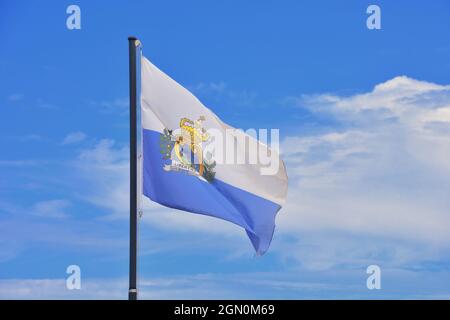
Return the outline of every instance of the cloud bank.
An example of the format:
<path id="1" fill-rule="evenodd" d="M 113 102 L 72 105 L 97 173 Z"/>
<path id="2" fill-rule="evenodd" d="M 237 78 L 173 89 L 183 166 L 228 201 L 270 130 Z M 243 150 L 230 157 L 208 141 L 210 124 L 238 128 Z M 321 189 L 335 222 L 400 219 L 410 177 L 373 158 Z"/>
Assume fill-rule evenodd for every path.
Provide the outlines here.
<path id="1" fill-rule="evenodd" d="M 338 123 L 338 129 L 311 136 L 293 136 L 285 138 L 282 145 L 283 154 L 287 164 L 290 181 L 289 201 L 279 220 L 279 232 L 294 234 L 299 247 L 308 247 L 298 250 L 289 246 L 302 263 L 311 267 L 320 267 L 376 261 L 383 264 L 408 265 L 426 261 L 447 259 L 450 246 L 450 205 L 448 198 L 450 181 L 450 87 L 413 79 L 401 76 L 377 85 L 370 92 L 347 96 L 327 94 L 302 96 L 296 99 L 296 105 L 322 117 L 327 117 Z"/>

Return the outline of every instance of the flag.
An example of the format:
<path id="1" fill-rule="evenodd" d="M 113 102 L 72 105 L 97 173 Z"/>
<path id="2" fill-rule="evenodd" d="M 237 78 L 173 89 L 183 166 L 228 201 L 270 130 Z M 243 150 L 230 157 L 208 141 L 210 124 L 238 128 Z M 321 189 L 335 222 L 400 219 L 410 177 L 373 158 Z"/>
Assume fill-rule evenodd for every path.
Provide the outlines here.
<path id="1" fill-rule="evenodd" d="M 211 110 L 206 107 L 191 93 L 142 56 L 141 61 L 141 107 L 143 160 L 142 164 L 143 186 L 143 194 L 154 201 L 168 207 L 224 219 L 244 228 L 256 251 L 260 255 L 267 251 L 271 242 L 275 226 L 275 217 L 285 200 L 287 192 L 287 176 L 284 164 L 277 153 L 251 135 L 237 130 L 221 121 Z M 255 147 L 258 155 L 264 154 L 274 161 L 275 167 L 255 161 L 255 151 Z"/>

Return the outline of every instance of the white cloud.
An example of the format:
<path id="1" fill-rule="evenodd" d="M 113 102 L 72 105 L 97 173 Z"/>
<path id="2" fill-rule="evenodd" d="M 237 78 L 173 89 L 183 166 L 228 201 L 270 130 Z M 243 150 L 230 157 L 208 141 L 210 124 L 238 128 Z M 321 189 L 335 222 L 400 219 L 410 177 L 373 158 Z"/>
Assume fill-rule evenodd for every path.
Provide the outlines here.
<path id="1" fill-rule="evenodd" d="M 0 299 L 34 299 L 38 300 L 53 299 L 119 299 L 124 297 L 120 290 L 125 282 L 120 280 L 110 281 L 90 281 L 82 282 L 82 290 L 68 290 L 66 287 L 66 279 L 10 279 L 8 280 L 0 280 Z"/>
<path id="2" fill-rule="evenodd" d="M 46 161 L 38 160 L 0 160 L 0 166 L 22 167 L 31 166 L 38 166 L 46 163 Z"/>
<path id="3" fill-rule="evenodd" d="M 254 104 L 257 98 L 257 93 L 247 90 L 237 90 L 229 88 L 225 82 L 221 81 L 222 82 L 210 82 L 208 83 L 202 82 L 186 87 L 192 92 L 197 95 L 203 100 L 203 98 L 214 101 L 217 103 L 227 103 L 234 106 L 250 106 Z"/>
<path id="4" fill-rule="evenodd" d="M 79 250 L 85 254 L 95 252 L 106 253 L 110 258 L 114 258 L 126 256 L 128 241 L 124 234 L 113 225 L 105 222 L 100 223 L 93 218 L 87 220 L 73 219 L 75 215 L 69 216 L 65 207 L 71 203 L 63 201 L 42 201 L 31 207 L 22 207 L 0 202 L 0 212 L 3 216 L 0 226 L 0 262 L 12 260 L 22 255 L 31 247 L 38 246 L 42 249 L 51 247 L 51 250 L 63 250 L 57 252 L 67 252 L 67 250 Z M 82 216 L 82 211 L 76 213 Z"/>
<path id="5" fill-rule="evenodd" d="M 118 146 L 114 140 L 102 139 L 93 147 L 82 150 L 74 164 L 77 174 L 76 179 L 82 179 L 77 182 L 85 187 L 79 191 L 79 195 L 86 200 L 96 205 L 110 210 L 112 216 L 125 218 L 127 217 L 129 198 L 129 149 L 125 146 Z"/>
<path id="6" fill-rule="evenodd" d="M 344 97 L 331 94 L 309 95 L 311 96 L 304 95 L 296 100 L 298 104 L 306 107 L 315 112 L 323 112 L 327 114 L 331 114 L 340 120 L 346 122 L 355 121 L 363 125 L 375 124 L 381 121 L 399 122 L 404 126 L 408 128 L 418 128 L 426 121 L 434 120 L 448 122 L 450 121 L 448 114 L 450 106 L 450 85 L 440 85 L 428 82 L 412 79 L 405 76 L 399 76 L 380 84 L 376 85 L 371 92 Z"/>
<path id="7" fill-rule="evenodd" d="M 7 99 L 8 99 L 8 101 L 12 102 L 16 102 L 21 100 L 25 97 L 23 96 L 25 95 L 16 93 L 14 94 L 9 95 Z"/>
<path id="8" fill-rule="evenodd" d="M 450 87 L 412 79 L 402 76 L 378 85 L 371 92 L 345 97 L 330 95 L 303 96 L 297 101 L 301 106 L 337 121 L 342 129 L 312 136 L 288 136 L 281 145 L 287 165 L 290 182 L 289 196 L 287 204 L 278 220 L 279 232 L 296 235 L 296 251 L 291 244 L 290 249 L 304 265 L 314 268 L 329 267 L 345 263 L 359 263 L 370 259 L 398 265 L 444 259 L 450 250 L 450 205 L 447 200 L 450 187 L 450 130 L 442 130 L 443 125 L 450 128 Z"/>
<path id="9" fill-rule="evenodd" d="M 66 283 L 65 279 L 22 279 L 0 280 L 0 299 L 127 299 L 128 283 L 127 278 L 95 279 L 87 279 L 81 278 L 81 290 L 70 290 L 66 289 Z M 192 275 L 169 278 L 139 279 L 139 299 L 176 299 L 209 298 L 231 297 L 236 296 L 236 291 L 234 293 L 223 288 L 209 275 Z"/>
<path id="10" fill-rule="evenodd" d="M 311 299 L 332 298 L 337 299 L 374 298 L 397 299 L 401 298 L 420 299 L 448 299 L 449 295 L 447 283 L 450 278 L 450 272 L 428 272 L 408 271 L 396 269 L 383 269 L 382 291 L 366 289 L 366 273 L 364 268 L 350 270 L 341 270 L 332 274 L 322 271 L 305 271 L 300 274 L 292 272 L 258 272 L 182 274 L 156 278 L 140 277 L 138 283 L 138 294 L 140 300 L 151 299 L 267 299 Z M 20 279 L 0 280 L 0 299 L 127 299 L 128 282 L 126 278 L 88 278 L 84 276 L 82 271 L 81 290 L 67 290 L 65 279 Z"/>
<path id="11" fill-rule="evenodd" d="M 33 214 L 38 216 L 52 218 L 64 218 L 68 216 L 66 211 L 68 207 L 72 204 L 68 201 L 63 199 L 58 199 L 54 200 L 41 201 L 36 203 L 31 210 Z"/>
<path id="12" fill-rule="evenodd" d="M 98 108 L 99 111 L 103 112 L 108 114 L 113 113 L 121 115 L 125 115 L 128 113 L 129 103 L 129 98 L 117 98 L 115 99 L 106 101 L 90 101 L 90 103 L 93 107 Z"/>
<path id="13" fill-rule="evenodd" d="M 188 89 L 194 92 L 201 93 L 209 94 L 210 93 L 222 94 L 227 88 L 226 84 L 222 81 L 223 82 L 213 82 L 207 83 L 201 82 L 194 85 L 189 86 Z"/>
<path id="14" fill-rule="evenodd" d="M 32 142 L 41 141 L 45 138 L 44 137 L 38 134 L 29 134 L 19 137 L 19 140 L 21 141 L 28 142 Z"/>
<path id="15" fill-rule="evenodd" d="M 53 104 L 48 102 L 41 98 L 37 98 L 39 99 L 36 99 L 36 103 L 39 108 L 48 109 L 57 109 L 60 107 L 58 107 Z"/>
<path id="16" fill-rule="evenodd" d="M 85 133 L 78 131 L 70 133 L 64 138 L 63 143 L 65 145 L 73 144 L 81 142 L 86 139 L 87 135 Z"/>

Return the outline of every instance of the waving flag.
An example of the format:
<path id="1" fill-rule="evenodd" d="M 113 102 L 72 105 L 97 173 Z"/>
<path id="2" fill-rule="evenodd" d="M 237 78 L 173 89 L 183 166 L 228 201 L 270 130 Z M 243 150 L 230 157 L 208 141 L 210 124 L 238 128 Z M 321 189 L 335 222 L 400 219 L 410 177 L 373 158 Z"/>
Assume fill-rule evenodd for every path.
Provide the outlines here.
<path id="1" fill-rule="evenodd" d="M 211 110 L 207 108 L 191 93 L 161 71 L 143 56 L 141 62 L 141 111 L 143 135 L 143 194 L 156 202 L 169 207 L 195 213 L 207 215 L 227 220 L 244 228 L 258 254 L 263 254 L 269 247 L 275 227 L 275 217 L 285 200 L 287 192 L 287 177 L 284 165 L 276 152 L 249 135 L 236 130 L 221 121 Z M 255 161 L 255 154 L 251 148 L 256 146 L 257 154 L 271 155 L 272 164 L 263 164 Z"/>

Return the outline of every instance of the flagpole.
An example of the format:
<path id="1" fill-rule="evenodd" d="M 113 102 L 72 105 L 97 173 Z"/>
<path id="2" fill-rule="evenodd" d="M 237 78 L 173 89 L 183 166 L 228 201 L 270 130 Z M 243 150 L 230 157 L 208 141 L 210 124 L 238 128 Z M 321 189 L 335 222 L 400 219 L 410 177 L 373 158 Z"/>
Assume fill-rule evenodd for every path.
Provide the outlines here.
<path id="1" fill-rule="evenodd" d="M 137 80 L 136 69 L 136 49 L 139 43 L 135 37 L 128 37 L 129 47 L 129 75 L 130 97 L 130 230 L 129 275 L 129 285 L 128 300 L 137 300 L 137 88 L 136 84 Z"/>

